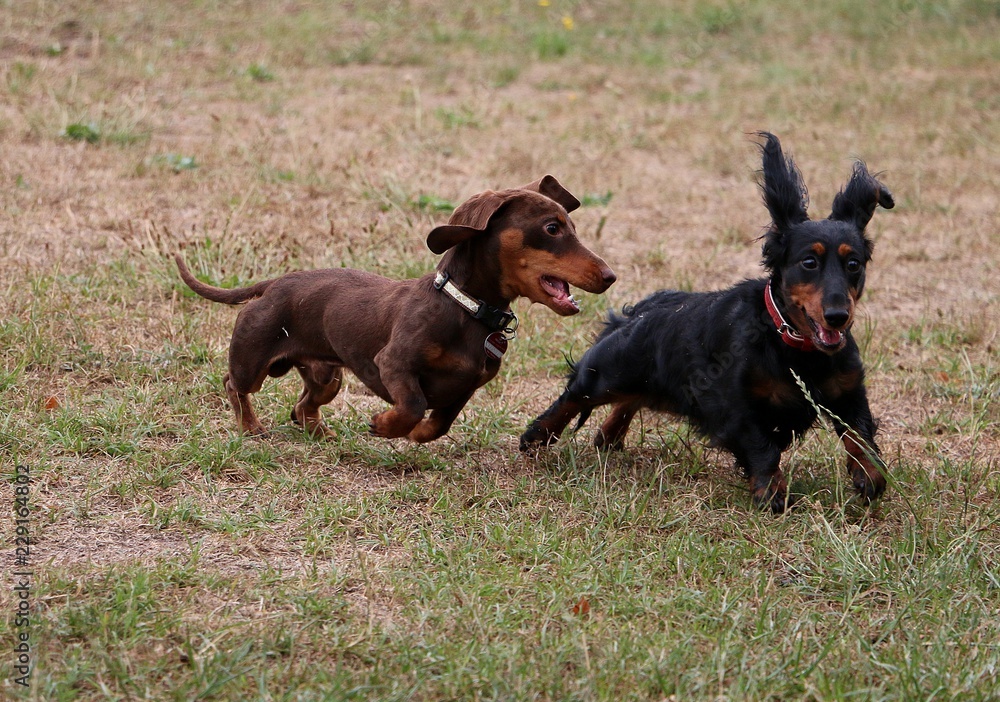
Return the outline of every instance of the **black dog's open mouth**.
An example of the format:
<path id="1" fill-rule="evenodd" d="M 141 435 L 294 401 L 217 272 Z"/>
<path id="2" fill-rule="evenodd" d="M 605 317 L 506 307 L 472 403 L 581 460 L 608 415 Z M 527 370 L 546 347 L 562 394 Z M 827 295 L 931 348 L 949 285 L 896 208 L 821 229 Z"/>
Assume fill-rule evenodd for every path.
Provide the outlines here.
<path id="1" fill-rule="evenodd" d="M 542 289 L 550 298 L 548 306 L 558 313 L 564 315 L 576 314 L 580 310 L 579 304 L 570 293 L 568 282 L 564 280 L 548 275 L 542 275 L 539 280 Z"/>
<path id="2" fill-rule="evenodd" d="M 813 341 L 816 346 L 824 350 L 833 351 L 838 349 L 844 344 L 846 336 L 845 331 L 832 330 L 824 327 L 811 318 L 807 316 L 809 322 L 812 330 Z"/>

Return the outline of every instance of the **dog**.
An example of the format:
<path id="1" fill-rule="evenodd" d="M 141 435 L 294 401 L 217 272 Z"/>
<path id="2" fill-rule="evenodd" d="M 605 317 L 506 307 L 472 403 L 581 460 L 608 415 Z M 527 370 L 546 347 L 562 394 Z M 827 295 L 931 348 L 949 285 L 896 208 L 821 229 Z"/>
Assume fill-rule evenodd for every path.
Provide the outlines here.
<path id="1" fill-rule="evenodd" d="M 782 451 L 817 422 L 817 405 L 827 410 L 849 456 L 847 466 L 856 489 L 868 503 L 884 493 L 887 475 L 875 441 L 876 426 L 866 396 L 863 362 L 851 331 L 856 304 L 864 289 L 866 266 L 872 257 L 873 241 L 864 233 L 877 205 L 889 209 L 895 205 L 890 191 L 858 160 L 844 189 L 834 199 L 831 215 L 825 220 L 809 220 L 806 189 L 793 160 L 784 156 L 777 136 L 761 131 L 763 199 L 773 221 L 763 237 L 763 266 L 769 276 L 743 282 L 723 291 L 691 293 L 667 290 L 655 293 L 619 314 L 612 314 L 594 344 L 572 368 L 564 393 L 521 435 L 520 449 L 527 452 L 555 442 L 572 419 L 580 414 L 579 430 L 595 407 L 612 404 L 610 414 L 597 432 L 594 443 L 600 449 L 622 449 L 631 420 L 642 407 L 684 416 L 715 445 L 729 450 L 748 477 L 754 505 L 781 513 L 792 502 L 779 463 Z M 795 375 L 805 384 L 810 398 L 797 385 Z"/>
<path id="2" fill-rule="evenodd" d="M 570 214 L 581 203 L 553 177 L 548 175 L 524 187 L 479 193 L 457 207 L 447 224 L 433 228 L 426 243 L 435 254 L 444 254 L 434 272 L 413 280 L 395 281 L 368 272 L 344 268 L 295 272 L 240 289 L 216 288 L 195 279 L 178 253 L 175 257 L 183 281 L 201 297 L 225 304 L 245 303 L 236 320 L 229 351 L 229 370 L 223 382 L 241 431 L 254 436 L 267 434 L 251 406 L 250 395 L 258 391 L 267 377 L 281 377 L 295 367 L 305 384 L 291 418 L 313 435 L 329 435 L 319 410 L 338 395 L 345 367 L 392 407 L 372 417 L 369 430 L 376 436 L 428 442 L 443 436 L 476 390 L 494 378 L 518 323 L 509 303 L 523 296 L 564 316 L 578 313 L 580 307 L 568 290 L 571 285 L 593 293 L 603 293 L 617 278 L 606 262 L 579 242 Z"/>

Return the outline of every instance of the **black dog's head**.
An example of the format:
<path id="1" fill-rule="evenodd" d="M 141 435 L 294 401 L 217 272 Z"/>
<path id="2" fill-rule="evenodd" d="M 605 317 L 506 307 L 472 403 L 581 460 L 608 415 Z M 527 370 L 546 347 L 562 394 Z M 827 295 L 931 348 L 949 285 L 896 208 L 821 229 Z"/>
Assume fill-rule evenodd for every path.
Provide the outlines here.
<path id="1" fill-rule="evenodd" d="M 835 198 L 830 216 L 826 220 L 811 221 L 806 212 L 808 197 L 801 175 L 792 160 L 783 155 L 779 140 L 772 134 L 761 131 L 763 164 L 761 189 L 773 222 L 764 237 L 763 263 L 770 274 L 774 292 L 781 299 L 786 317 L 800 335 L 811 340 L 818 349 L 831 354 L 840 350 L 846 342 L 846 333 L 853 322 L 855 304 L 862 294 L 865 280 L 865 268 L 872 255 L 873 243 L 864 233 L 877 205 L 890 209 L 895 205 L 892 195 L 867 169 L 863 162 L 856 162 L 848 183 Z"/>

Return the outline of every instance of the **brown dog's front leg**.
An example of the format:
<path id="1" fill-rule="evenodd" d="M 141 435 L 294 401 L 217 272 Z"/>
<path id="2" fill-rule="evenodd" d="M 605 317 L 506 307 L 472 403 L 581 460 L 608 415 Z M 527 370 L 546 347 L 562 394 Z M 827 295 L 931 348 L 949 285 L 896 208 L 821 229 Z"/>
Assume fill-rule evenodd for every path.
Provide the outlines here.
<path id="1" fill-rule="evenodd" d="M 474 393 L 469 393 L 466 397 L 447 407 L 433 410 L 428 417 L 421 420 L 408 435 L 408 438 L 417 443 L 424 443 L 432 441 L 446 434 L 461 411 Z"/>
<path id="2" fill-rule="evenodd" d="M 395 405 L 390 409 L 373 416 L 370 425 L 370 430 L 373 435 L 385 438 L 398 438 L 408 436 L 413 429 L 420 423 L 426 410 L 426 402 L 424 402 L 422 411 L 416 404 L 404 405 Z"/>
<path id="3" fill-rule="evenodd" d="M 370 426 L 371 433 L 377 436 L 387 438 L 398 438 L 407 436 L 423 418 L 427 408 L 427 402 L 419 383 L 419 375 L 416 369 L 396 366 L 393 361 L 399 358 L 400 351 L 392 352 L 387 345 L 374 359 L 376 365 L 379 369 L 382 383 L 392 400 L 393 405 L 390 409 L 373 416 Z"/>

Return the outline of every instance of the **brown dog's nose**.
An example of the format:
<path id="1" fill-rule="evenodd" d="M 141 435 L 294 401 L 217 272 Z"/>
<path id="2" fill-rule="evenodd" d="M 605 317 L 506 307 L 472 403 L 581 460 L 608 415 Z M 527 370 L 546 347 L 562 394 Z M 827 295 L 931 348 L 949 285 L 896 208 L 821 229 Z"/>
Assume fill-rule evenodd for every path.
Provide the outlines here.
<path id="1" fill-rule="evenodd" d="M 612 284 L 618 279 L 616 275 L 608 266 L 604 266 L 601 272 L 603 282 L 607 288 Z"/>

